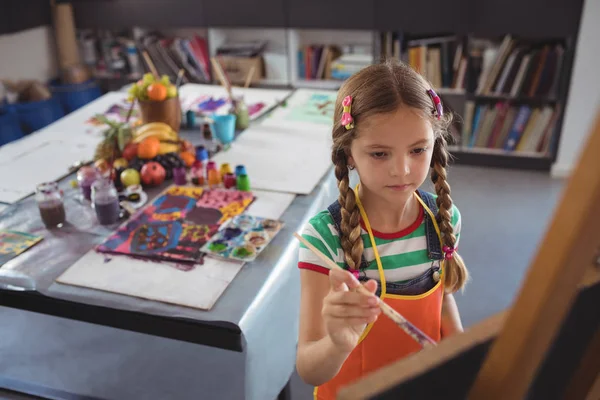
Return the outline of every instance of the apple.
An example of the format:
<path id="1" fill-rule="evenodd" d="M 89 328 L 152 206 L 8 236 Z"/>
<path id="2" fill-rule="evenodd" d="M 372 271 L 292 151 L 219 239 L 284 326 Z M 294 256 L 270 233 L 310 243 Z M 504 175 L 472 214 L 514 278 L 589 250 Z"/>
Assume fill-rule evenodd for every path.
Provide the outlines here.
<path id="1" fill-rule="evenodd" d="M 136 170 L 132 168 L 128 168 L 121 172 L 120 177 L 121 182 L 124 187 L 126 187 L 134 185 L 139 185 L 141 180 L 140 173 Z"/>
<path id="2" fill-rule="evenodd" d="M 166 176 L 166 170 L 157 162 L 149 162 L 142 166 L 141 173 L 141 178 L 144 185 L 153 186 L 161 185 L 164 181 Z"/>
<path id="3" fill-rule="evenodd" d="M 125 147 L 122 153 L 122 158 L 126 159 L 124 160 L 130 161 L 134 159 L 137 155 L 138 144 L 136 143 L 130 143 L 125 146 Z"/>

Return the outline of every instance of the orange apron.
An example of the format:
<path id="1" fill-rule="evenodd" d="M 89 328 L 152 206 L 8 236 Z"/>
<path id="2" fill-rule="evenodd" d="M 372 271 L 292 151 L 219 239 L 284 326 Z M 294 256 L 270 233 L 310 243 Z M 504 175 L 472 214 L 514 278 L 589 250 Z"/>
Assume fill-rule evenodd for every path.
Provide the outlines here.
<path id="1" fill-rule="evenodd" d="M 320 400 L 334 400 L 339 389 L 384 366 L 405 357 L 410 354 L 421 350 L 421 345 L 401 330 L 392 320 L 381 314 L 375 322 L 367 325 L 356 346 L 344 363 L 338 374 L 328 382 L 314 389 L 314 398 Z M 381 283 L 381 298 L 403 316 L 436 342 L 441 339 L 441 311 L 443 295 L 443 279 L 440 278 L 436 285 L 427 292 L 419 295 L 402 295 L 386 294 L 386 280 L 369 221 L 356 191 L 355 190 L 357 203 L 372 245 Z M 433 214 L 419 196 L 414 194 L 432 219 L 437 234 L 440 238 L 440 231 Z M 443 260 L 440 264 L 441 275 L 443 275 Z"/>

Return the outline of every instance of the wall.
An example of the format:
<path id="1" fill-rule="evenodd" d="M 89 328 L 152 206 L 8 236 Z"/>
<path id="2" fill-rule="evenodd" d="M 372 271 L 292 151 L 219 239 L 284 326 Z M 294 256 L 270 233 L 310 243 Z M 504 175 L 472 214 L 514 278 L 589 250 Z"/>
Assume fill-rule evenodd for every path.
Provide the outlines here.
<path id="1" fill-rule="evenodd" d="M 600 0 L 585 0 L 584 4 L 569 93 L 569 99 L 565 110 L 565 114 L 557 160 L 552 169 L 552 177 L 566 177 L 570 174 L 576 163 L 595 118 L 600 109 L 600 75 L 597 68 L 600 64 L 600 46 L 598 42 L 600 35 L 600 25 L 597 21 L 600 17 Z"/>
<path id="2" fill-rule="evenodd" d="M 21 79 L 37 79 L 43 81 L 56 77 L 57 65 L 55 58 L 55 45 L 52 31 L 49 26 L 45 26 L 27 30 L 12 34 L 0 35 L 0 79 L 18 80 Z"/>

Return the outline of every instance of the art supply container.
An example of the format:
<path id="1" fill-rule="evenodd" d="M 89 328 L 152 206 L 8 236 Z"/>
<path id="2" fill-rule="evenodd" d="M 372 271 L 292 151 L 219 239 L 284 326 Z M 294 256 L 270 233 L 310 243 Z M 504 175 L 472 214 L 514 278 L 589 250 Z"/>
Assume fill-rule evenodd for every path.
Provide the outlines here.
<path id="1" fill-rule="evenodd" d="M 192 110 L 188 110 L 186 113 L 186 125 L 188 129 L 193 129 L 196 125 L 196 115 L 194 111 Z"/>
<path id="2" fill-rule="evenodd" d="M 49 182 L 40 184 L 36 188 L 36 193 L 35 197 L 40 213 L 41 218 L 45 226 L 50 229 L 60 227 L 65 223 L 66 217 L 63 198 L 63 194 L 56 182 Z"/>
<path id="3" fill-rule="evenodd" d="M 182 168 L 174 168 L 173 171 L 173 178 L 176 185 L 185 185 L 187 182 L 186 170 L 183 166 Z"/>
<path id="4" fill-rule="evenodd" d="M 228 114 L 226 115 L 218 115 L 212 116 L 213 121 L 214 119 L 213 128 L 214 134 L 219 141 L 224 145 L 230 144 L 233 140 L 235 136 L 235 132 L 236 116 L 233 114 Z"/>
<path id="5" fill-rule="evenodd" d="M 247 173 L 244 165 L 237 165 L 235 169 L 235 175 L 238 176 L 243 175 L 247 175 Z"/>
<path id="6" fill-rule="evenodd" d="M 229 163 L 222 163 L 220 169 L 220 173 L 222 178 L 223 177 L 227 174 L 232 174 L 233 172 L 231 167 Z"/>
<path id="7" fill-rule="evenodd" d="M 92 200 L 98 221 L 102 225 L 111 225 L 119 221 L 120 211 L 118 193 L 111 180 L 99 179 L 94 182 L 92 186 Z"/>
<path id="8" fill-rule="evenodd" d="M 250 191 L 250 181 L 248 175 L 244 174 L 239 176 L 238 175 L 236 185 L 237 183 L 237 189 L 241 191 Z"/>
<path id="9" fill-rule="evenodd" d="M 198 146 L 196 149 L 196 159 L 203 163 L 207 161 L 209 159 L 209 155 L 207 149 L 203 146 Z"/>
<path id="10" fill-rule="evenodd" d="M 235 109 L 236 119 L 236 128 L 242 130 L 248 128 L 250 120 L 249 115 L 249 111 L 243 97 L 237 100 Z"/>
<path id="11" fill-rule="evenodd" d="M 234 174 L 230 173 L 226 173 L 223 177 L 223 184 L 226 189 L 227 187 L 227 189 L 236 187 L 236 177 Z"/>
<path id="12" fill-rule="evenodd" d="M 77 180 L 79 188 L 84 199 L 90 201 L 91 199 L 91 187 L 94 182 L 99 178 L 99 175 L 95 168 L 88 166 L 83 166 L 78 170 L 77 175 Z"/>
<path id="13" fill-rule="evenodd" d="M 207 178 L 208 184 L 210 188 L 214 188 L 218 186 L 220 183 L 220 176 L 219 172 L 215 169 L 209 169 L 211 170 L 207 170 Z"/>
<path id="14" fill-rule="evenodd" d="M 210 141 L 214 140 L 213 139 L 213 136 L 212 129 L 209 123 L 204 123 L 202 127 L 202 136 L 205 140 Z"/>

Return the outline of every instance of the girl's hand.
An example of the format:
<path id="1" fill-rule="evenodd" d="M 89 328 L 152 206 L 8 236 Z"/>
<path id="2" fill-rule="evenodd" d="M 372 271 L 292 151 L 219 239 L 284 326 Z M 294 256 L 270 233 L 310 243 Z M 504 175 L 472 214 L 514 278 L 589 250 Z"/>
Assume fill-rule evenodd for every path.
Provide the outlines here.
<path id="1" fill-rule="evenodd" d="M 370 280 L 363 285 L 373 294 L 369 295 L 350 290 L 360 286 L 360 282 L 347 270 L 332 269 L 329 274 L 330 290 L 323 302 L 322 314 L 326 331 L 334 345 L 342 351 L 351 352 L 356 346 L 361 335 L 367 324 L 375 321 L 380 313 L 379 299 L 375 294 L 378 283 L 374 280 Z"/>

